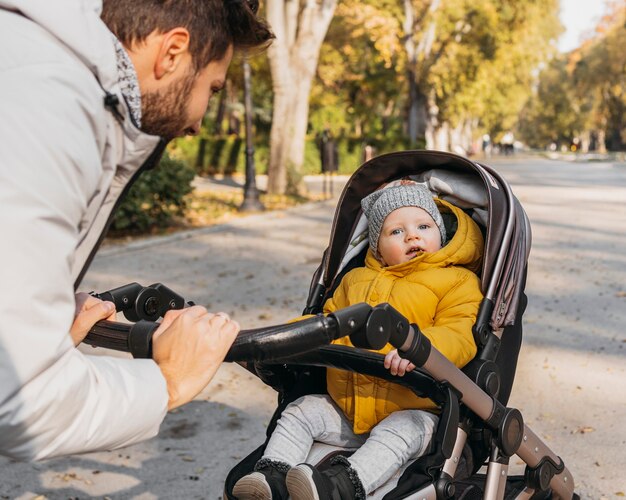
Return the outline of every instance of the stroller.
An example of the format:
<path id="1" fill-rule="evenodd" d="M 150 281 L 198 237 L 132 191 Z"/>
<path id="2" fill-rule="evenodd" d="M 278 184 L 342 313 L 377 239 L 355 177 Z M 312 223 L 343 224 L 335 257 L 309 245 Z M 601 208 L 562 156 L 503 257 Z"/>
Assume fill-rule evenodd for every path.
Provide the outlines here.
<path id="1" fill-rule="evenodd" d="M 530 241 L 530 228 L 526 215 L 504 179 L 490 168 L 456 155 L 437 151 L 408 151 L 382 155 L 363 164 L 352 176 L 343 190 L 335 214 L 329 245 L 312 280 L 304 314 L 318 314 L 345 274 L 354 267 L 363 266 L 368 241 L 352 244 L 367 229 L 367 222 L 361 212 L 360 201 L 364 196 L 397 179 L 408 178 L 424 183 L 441 198 L 466 210 L 484 231 L 485 249 L 481 277 L 484 296 L 473 331 L 478 348 L 476 358 L 461 371 L 433 349 L 427 359 L 423 354 L 417 369 L 401 378 L 393 376 L 383 366 L 383 356 L 365 350 L 332 345 L 316 348 L 302 354 L 266 363 L 249 363 L 247 367 L 279 392 L 278 406 L 269 425 L 267 435 L 271 434 L 282 411 L 288 404 L 304 394 L 325 393 L 325 367 L 333 367 L 372 375 L 410 387 L 417 395 L 430 398 L 441 406 L 441 414 L 432 452 L 408 465 L 387 484 L 377 490 L 369 498 L 433 498 L 575 498 L 573 479 L 561 460 L 525 425 L 519 410 L 506 407 L 513 381 L 522 335 L 521 318 L 527 303 L 524 290 Z M 225 498 L 234 499 L 232 489 L 237 480 L 250 472 L 264 450 L 264 443 L 232 469 L 225 482 Z M 323 468 L 338 451 L 316 442 L 307 461 Z M 509 458 L 516 453 L 528 465 L 524 477 L 507 477 Z M 476 474 L 486 461 L 489 467 L 486 475 Z"/>
<path id="2" fill-rule="evenodd" d="M 577 499 L 572 476 L 561 459 L 525 424 L 519 410 L 506 407 L 513 382 L 522 334 L 521 319 L 527 303 L 524 291 L 531 230 L 525 213 L 504 179 L 490 168 L 454 154 L 435 151 L 406 151 L 379 156 L 363 164 L 347 182 L 336 209 L 329 245 L 313 277 L 304 313 L 315 315 L 299 322 L 240 332 L 225 361 L 237 361 L 278 392 L 278 406 L 266 431 L 269 437 L 286 405 L 305 394 L 326 393 L 326 366 L 358 372 L 407 386 L 418 396 L 432 399 L 440 409 L 440 419 L 428 454 L 406 465 L 397 475 L 367 498 L 382 499 L 545 499 L 550 498 Z M 427 185 L 439 197 L 465 210 L 480 226 L 486 242 L 480 276 L 484 295 L 472 333 L 479 349 L 475 358 L 460 371 L 389 305 L 357 304 L 323 317 L 322 306 L 348 271 L 363 264 L 368 246 L 366 239 L 355 245 L 368 226 L 360 206 L 361 198 L 386 184 L 405 177 Z M 114 302 L 134 324 L 99 322 L 85 339 L 87 343 L 133 353 L 135 357 L 151 357 L 151 336 L 157 325 L 153 321 L 170 308 L 182 308 L 185 300 L 159 283 L 146 288 L 134 283 L 99 295 Z M 381 349 L 388 341 L 418 368 L 400 377 L 393 376 L 383 365 L 384 356 L 366 349 Z M 225 482 L 224 499 L 234 500 L 233 485 L 252 470 L 263 451 L 267 440 L 230 470 Z M 323 469 L 340 450 L 316 442 L 307 460 Z M 527 464 L 524 476 L 508 476 L 509 459 L 516 454 Z M 334 339 L 348 334 L 355 348 L 328 344 Z M 486 464 L 487 474 L 477 473 Z"/>

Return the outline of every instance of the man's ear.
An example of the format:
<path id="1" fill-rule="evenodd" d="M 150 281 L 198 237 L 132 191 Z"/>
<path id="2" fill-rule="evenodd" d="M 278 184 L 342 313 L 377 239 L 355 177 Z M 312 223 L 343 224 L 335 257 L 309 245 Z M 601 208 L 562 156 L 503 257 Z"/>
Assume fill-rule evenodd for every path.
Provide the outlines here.
<path id="1" fill-rule="evenodd" d="M 161 35 L 161 43 L 157 55 L 154 68 L 154 75 L 157 80 L 175 72 L 180 67 L 182 62 L 189 53 L 189 44 L 190 36 L 188 30 L 182 27 L 177 27 Z"/>

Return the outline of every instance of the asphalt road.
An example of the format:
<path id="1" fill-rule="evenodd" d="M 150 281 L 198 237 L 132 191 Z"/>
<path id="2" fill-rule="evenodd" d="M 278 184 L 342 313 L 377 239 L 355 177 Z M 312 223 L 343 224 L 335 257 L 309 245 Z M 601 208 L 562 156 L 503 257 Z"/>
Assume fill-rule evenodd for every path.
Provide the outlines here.
<path id="1" fill-rule="evenodd" d="M 626 164 L 580 163 L 522 158 L 489 161 L 508 179 L 530 217 L 533 233 L 527 288 L 530 303 L 524 318 L 525 336 L 510 404 L 520 409 L 527 423 L 565 462 L 572 473 L 582 499 L 621 498 L 626 492 L 626 430 L 626 391 L 625 386 L 626 359 Z M 226 310 L 246 328 L 280 323 L 300 314 L 306 298 L 310 279 L 326 246 L 335 203 L 334 199 L 286 211 L 250 216 L 216 227 L 102 249 L 85 279 L 84 290 L 105 290 L 133 280 L 147 285 L 160 281 L 211 310 Z M 275 393 L 235 365 L 225 363 L 210 386 L 191 404 L 168 415 L 158 438 L 126 449 L 29 464 L 0 459 L 0 499 L 56 499 L 79 498 L 144 499 L 221 498 L 223 479 L 232 466 L 264 440 L 264 428 L 275 406 Z M 520 460 L 513 459 L 512 470 L 521 470 Z M 97 354 L 111 354 L 100 349 L 84 348 Z"/>

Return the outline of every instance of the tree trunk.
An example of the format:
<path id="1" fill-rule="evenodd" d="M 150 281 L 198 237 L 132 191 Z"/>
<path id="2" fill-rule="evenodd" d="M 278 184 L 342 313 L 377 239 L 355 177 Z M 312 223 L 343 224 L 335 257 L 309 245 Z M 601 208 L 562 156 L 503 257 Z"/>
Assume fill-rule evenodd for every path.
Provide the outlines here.
<path id="1" fill-rule="evenodd" d="M 410 67 L 407 71 L 407 76 L 409 87 L 409 97 L 407 123 L 407 134 L 411 145 L 416 144 L 419 137 L 425 137 L 425 99 L 423 95 L 420 95 L 415 78 L 415 73 Z"/>
<path id="2" fill-rule="evenodd" d="M 417 18 L 413 0 L 404 0 L 404 20 L 403 24 L 404 38 L 404 45 L 407 56 L 407 79 L 409 86 L 407 109 L 407 133 L 410 143 L 414 145 L 421 139 L 425 139 L 428 144 L 427 131 L 429 126 L 428 99 L 421 87 L 427 75 L 420 75 L 417 71 L 418 61 L 425 61 L 431 56 L 432 48 L 435 38 L 435 24 L 433 20 L 428 21 L 428 26 L 424 31 L 420 25 L 427 15 L 433 15 L 439 7 L 440 0 L 433 0 L 429 2 L 424 2 L 422 11 Z M 416 33 L 420 33 L 421 37 L 418 44 L 414 38 Z"/>
<path id="3" fill-rule="evenodd" d="M 420 107 L 421 111 L 420 110 L 421 123 L 424 129 L 425 145 L 425 149 L 441 149 L 440 145 L 442 142 L 438 132 L 439 128 L 439 109 L 436 103 L 433 89 L 432 88 L 428 97 L 424 94 L 422 94 L 423 103 Z"/>
<path id="4" fill-rule="evenodd" d="M 418 135 L 418 93 L 415 70 L 417 62 L 417 54 L 415 41 L 413 35 L 415 28 L 415 11 L 412 0 L 404 0 L 403 4 L 404 8 L 404 21 L 403 25 L 404 37 L 404 45 L 407 56 L 407 79 L 409 86 L 407 109 L 407 135 L 411 144 L 416 144 Z"/>
<path id="5" fill-rule="evenodd" d="M 424 138 L 428 149 L 429 135 L 431 120 L 429 110 L 430 107 L 428 98 L 422 91 L 418 89 L 416 84 L 416 91 L 415 110 L 416 132 L 415 138 L 409 136 L 411 141 L 417 141 L 417 138 Z"/>
<path id="6" fill-rule="evenodd" d="M 268 193 L 284 194 L 290 186 L 299 187 L 304 155 L 304 151 L 309 109 L 309 96 L 319 56 L 319 52 L 335 10 L 337 0 L 305 0 L 301 9 L 300 0 L 267 0 L 267 18 L 276 36 L 268 51 L 274 96 L 273 103 L 272 129 L 270 135 L 270 163 L 268 167 Z"/>

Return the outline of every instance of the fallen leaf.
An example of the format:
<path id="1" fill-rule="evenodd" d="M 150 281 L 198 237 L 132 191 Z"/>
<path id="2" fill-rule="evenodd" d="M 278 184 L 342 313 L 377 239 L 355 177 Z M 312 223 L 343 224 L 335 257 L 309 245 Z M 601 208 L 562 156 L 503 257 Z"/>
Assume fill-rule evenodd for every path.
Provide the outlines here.
<path id="1" fill-rule="evenodd" d="M 573 433 L 571 434 L 583 434 L 593 432 L 596 430 L 593 427 L 589 426 L 581 426 L 583 427 L 579 427 L 571 432 Z"/>

